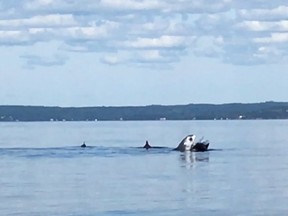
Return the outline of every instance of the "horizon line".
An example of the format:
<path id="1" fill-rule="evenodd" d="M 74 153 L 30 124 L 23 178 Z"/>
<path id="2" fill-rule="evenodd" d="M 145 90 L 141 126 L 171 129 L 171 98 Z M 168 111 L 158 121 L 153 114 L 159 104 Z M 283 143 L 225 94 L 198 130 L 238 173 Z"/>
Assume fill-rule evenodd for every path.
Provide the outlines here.
<path id="1" fill-rule="evenodd" d="M 277 101 L 269 100 L 271 101 L 252 102 L 237 102 L 211 103 L 205 102 L 201 103 L 197 103 L 177 104 L 159 104 L 139 105 L 97 105 L 77 106 L 69 106 L 49 105 L 28 105 L 10 104 L 0 105 L 0 107 L 10 107 L 8 106 L 15 107 L 37 107 L 56 108 L 84 108 L 103 107 L 119 107 L 117 108 L 124 107 L 140 107 L 159 106 L 178 106 L 197 105 L 224 105 L 241 104 L 246 105 L 253 104 L 272 103 L 288 103 L 287 101 Z"/>

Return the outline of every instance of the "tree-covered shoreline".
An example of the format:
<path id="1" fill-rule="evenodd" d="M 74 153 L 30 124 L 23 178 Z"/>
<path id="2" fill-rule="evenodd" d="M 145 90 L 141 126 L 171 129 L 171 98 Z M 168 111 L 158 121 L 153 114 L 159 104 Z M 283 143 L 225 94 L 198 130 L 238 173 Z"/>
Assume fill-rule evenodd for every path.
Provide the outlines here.
<path id="1" fill-rule="evenodd" d="M 134 120 L 198 120 L 243 119 L 288 119 L 288 102 L 264 102 L 262 103 L 240 103 L 218 104 L 198 104 L 176 105 L 160 105 L 138 106 L 106 106 L 84 107 L 57 107 L 35 106 L 20 106 L 4 105 L 0 106 L 0 121 L 97 121 Z"/>

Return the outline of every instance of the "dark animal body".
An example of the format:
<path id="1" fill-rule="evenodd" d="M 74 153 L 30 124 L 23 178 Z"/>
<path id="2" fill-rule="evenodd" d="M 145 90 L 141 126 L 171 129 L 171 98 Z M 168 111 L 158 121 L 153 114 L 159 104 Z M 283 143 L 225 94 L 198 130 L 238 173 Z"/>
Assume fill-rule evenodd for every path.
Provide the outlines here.
<path id="1" fill-rule="evenodd" d="M 188 151 L 199 152 L 208 151 L 209 143 L 209 141 L 207 140 L 203 142 L 201 141 L 195 142 L 196 135 L 188 135 L 182 140 L 176 148 L 175 148 L 171 150 L 183 152 Z M 142 147 L 145 148 L 147 150 L 151 148 L 164 148 L 166 147 L 152 146 L 150 145 L 148 141 L 146 141 L 145 145 Z"/>
<path id="2" fill-rule="evenodd" d="M 209 143 L 210 142 L 207 141 L 203 142 L 198 142 L 193 146 L 191 147 L 191 151 L 201 152 L 206 151 L 208 151 Z"/>
<path id="3" fill-rule="evenodd" d="M 144 148 L 147 150 L 151 148 L 153 147 L 151 146 L 150 145 L 147 140 L 145 144 L 143 147 Z"/>
<path id="4" fill-rule="evenodd" d="M 182 140 L 176 148 L 170 150 L 184 152 L 190 151 L 195 152 L 199 152 L 208 151 L 209 144 L 208 140 L 207 140 L 203 142 L 201 141 L 195 142 L 196 135 L 188 135 Z M 169 147 L 157 146 L 151 146 L 148 141 L 146 141 L 144 146 L 142 147 L 137 147 L 139 148 L 143 148 L 147 150 L 152 149 L 170 149 Z M 83 144 L 79 147 L 84 148 L 88 147 L 87 146 L 84 141 Z"/>
<path id="5" fill-rule="evenodd" d="M 156 149 L 163 149 L 168 147 L 155 146 L 151 146 L 148 141 L 146 141 L 144 146 L 141 148 L 145 148 L 147 150 L 151 148 Z"/>

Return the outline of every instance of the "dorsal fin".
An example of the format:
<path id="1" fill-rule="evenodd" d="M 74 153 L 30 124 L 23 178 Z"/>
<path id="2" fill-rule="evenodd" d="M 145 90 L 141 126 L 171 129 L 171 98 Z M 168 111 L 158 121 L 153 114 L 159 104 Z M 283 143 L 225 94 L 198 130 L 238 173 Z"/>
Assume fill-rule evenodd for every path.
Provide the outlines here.
<path id="1" fill-rule="evenodd" d="M 152 148 L 149 144 L 149 142 L 147 140 L 145 144 L 143 147 L 143 148 L 147 149 Z"/>
<path id="2" fill-rule="evenodd" d="M 184 142 L 186 138 L 186 136 L 179 144 L 177 147 L 172 150 L 174 150 L 182 152 L 186 151 L 185 150 Z"/>
<path id="3" fill-rule="evenodd" d="M 84 143 L 80 146 L 83 148 L 87 147 L 86 146 L 85 142 L 82 142 Z"/>

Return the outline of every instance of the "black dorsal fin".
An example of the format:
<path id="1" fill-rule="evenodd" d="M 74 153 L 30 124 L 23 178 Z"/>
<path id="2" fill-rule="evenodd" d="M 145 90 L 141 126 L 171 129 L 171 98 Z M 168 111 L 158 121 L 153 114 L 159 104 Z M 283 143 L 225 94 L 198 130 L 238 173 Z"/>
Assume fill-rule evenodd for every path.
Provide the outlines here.
<path id="1" fill-rule="evenodd" d="M 145 145 L 142 147 L 146 149 L 152 148 L 150 145 L 148 141 L 146 141 Z"/>
<path id="2" fill-rule="evenodd" d="M 87 147 L 86 146 L 85 142 L 82 142 L 84 143 L 80 146 L 83 148 Z"/>

